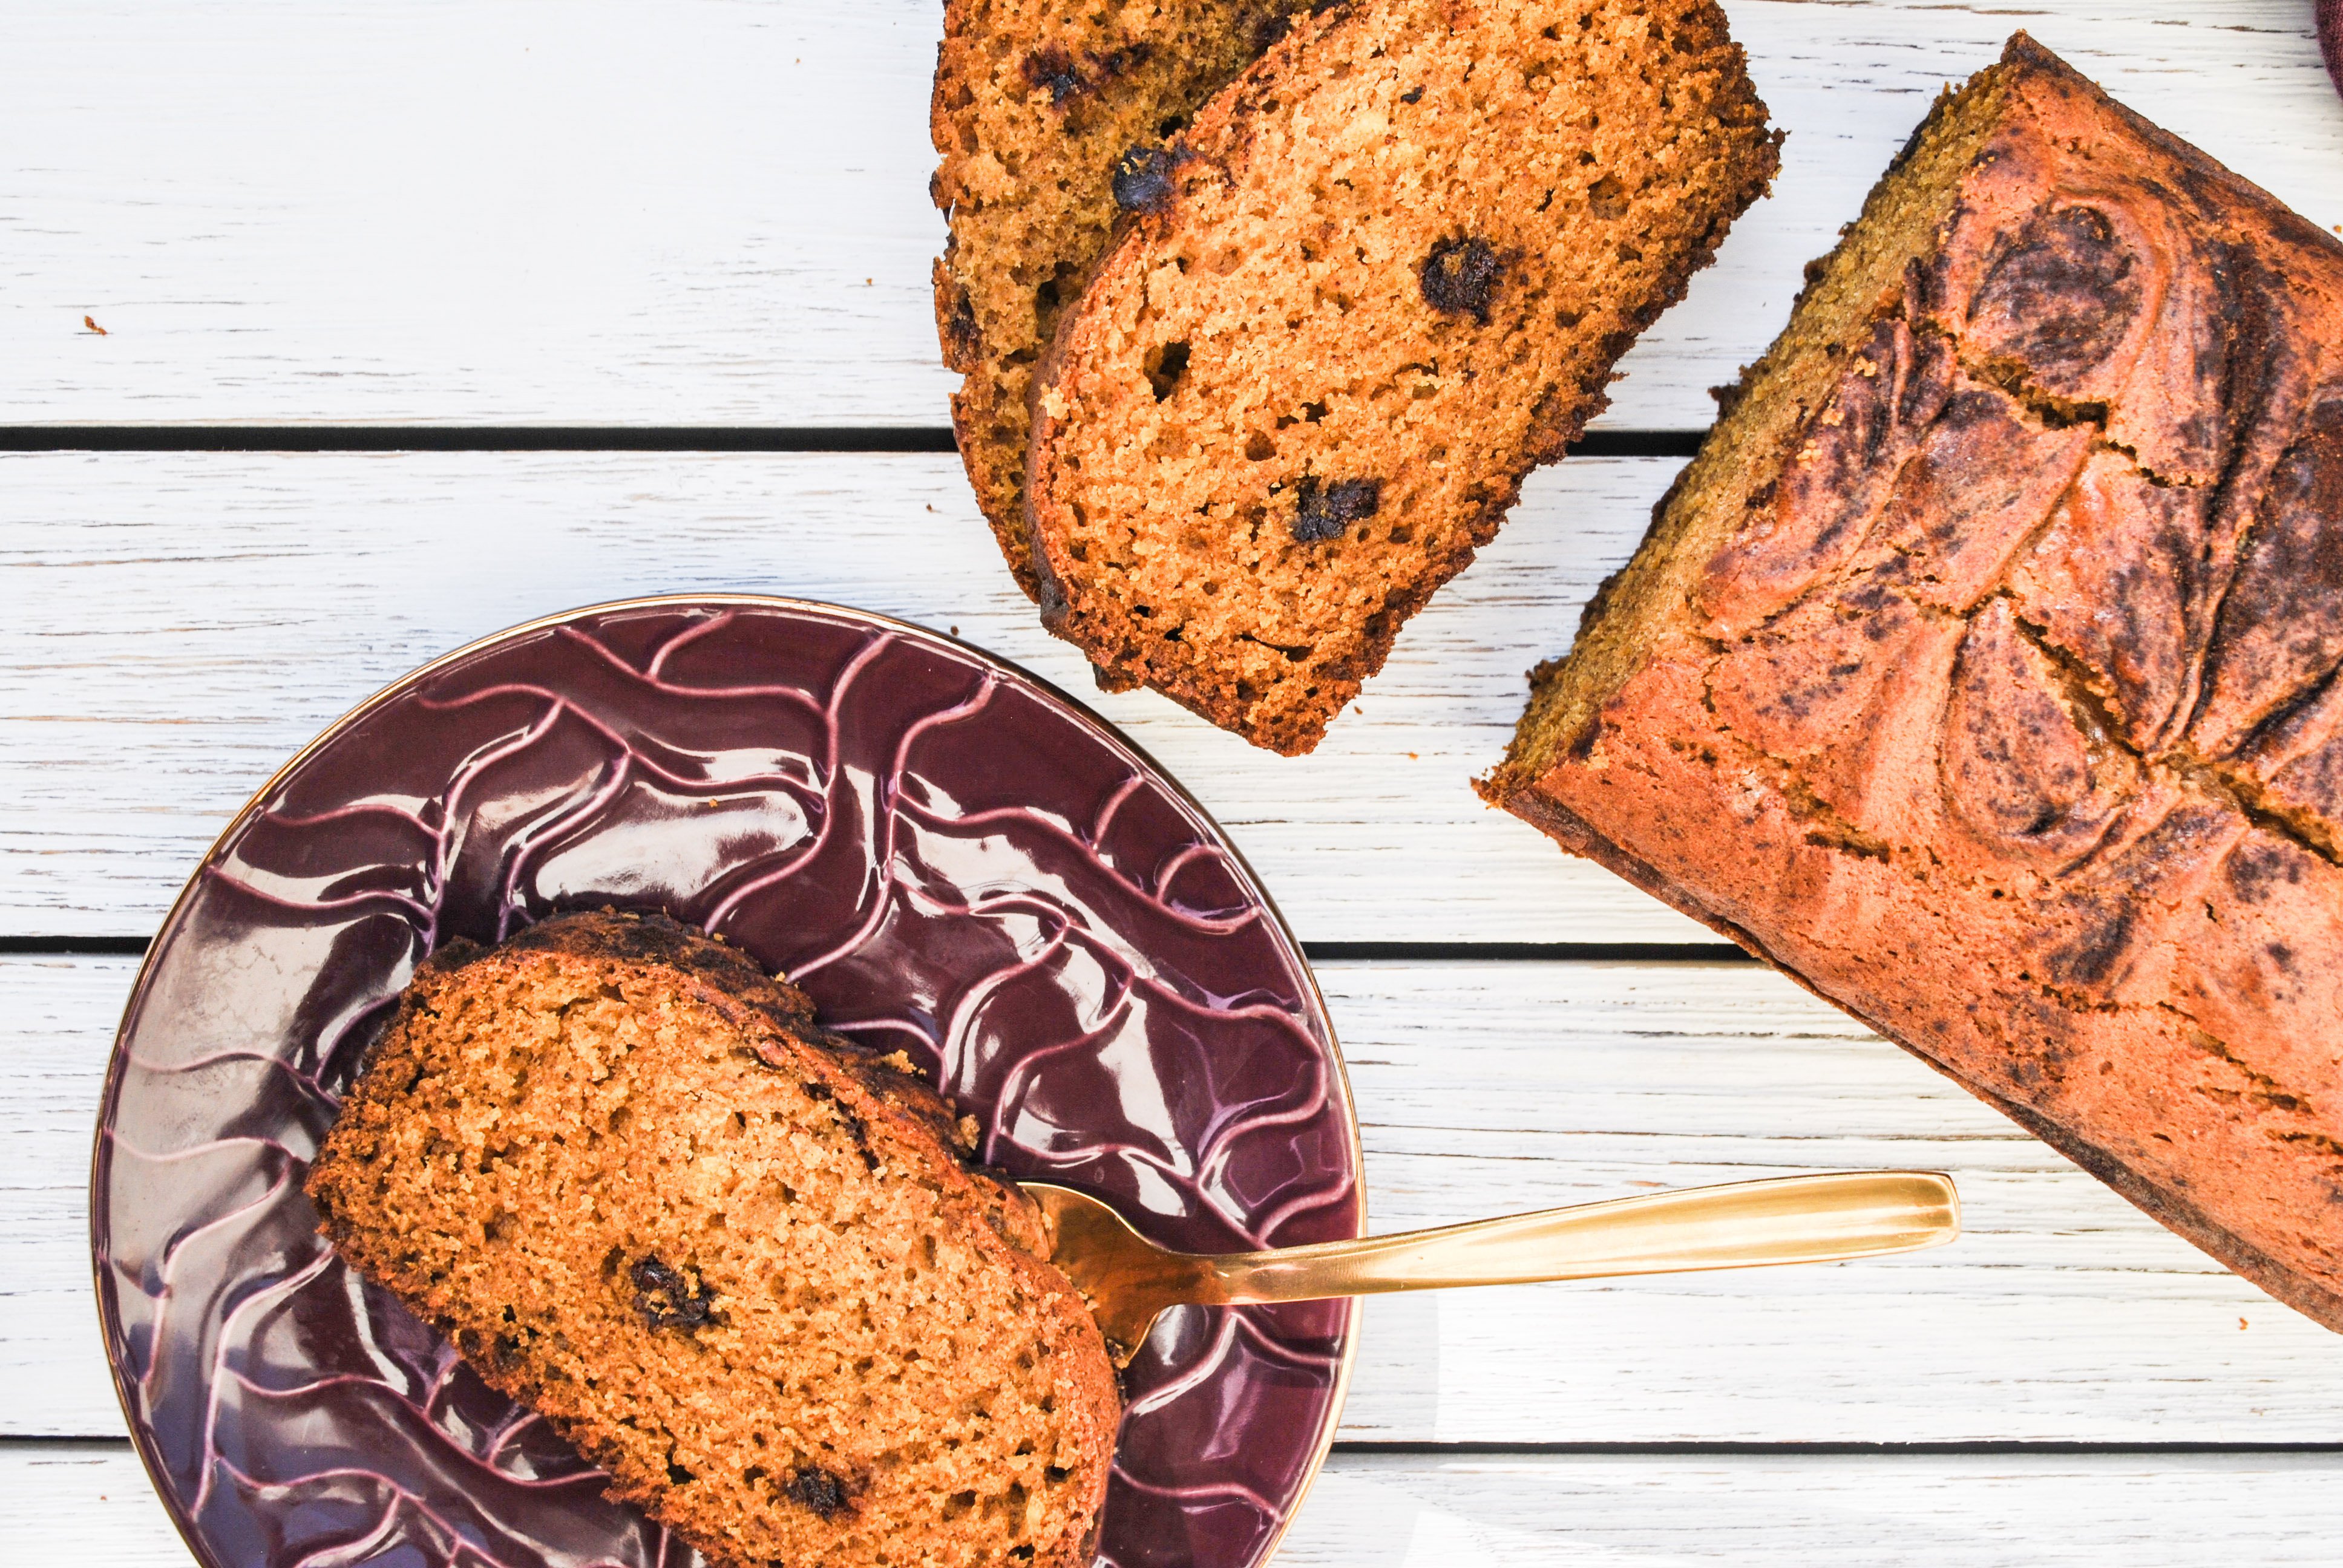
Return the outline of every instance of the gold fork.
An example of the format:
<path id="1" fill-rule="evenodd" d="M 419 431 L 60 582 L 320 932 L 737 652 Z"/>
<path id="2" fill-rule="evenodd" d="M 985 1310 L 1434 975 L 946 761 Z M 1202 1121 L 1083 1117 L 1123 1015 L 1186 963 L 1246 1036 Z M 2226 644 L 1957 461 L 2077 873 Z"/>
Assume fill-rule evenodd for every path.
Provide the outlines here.
<path id="1" fill-rule="evenodd" d="M 1020 1184 L 1040 1203 L 1052 1246 L 1051 1260 L 1088 1301 L 1118 1365 L 1128 1364 L 1161 1312 L 1172 1305 L 1278 1302 L 1429 1289 L 1836 1261 L 1916 1251 L 1951 1241 L 1959 1232 L 1959 1199 L 1949 1176 L 1922 1171 L 1870 1171 L 1785 1178 L 1654 1193 L 1418 1231 L 1246 1253 L 1211 1255 L 1171 1251 L 1144 1239 L 1106 1203 L 1067 1188 L 1037 1181 Z"/>

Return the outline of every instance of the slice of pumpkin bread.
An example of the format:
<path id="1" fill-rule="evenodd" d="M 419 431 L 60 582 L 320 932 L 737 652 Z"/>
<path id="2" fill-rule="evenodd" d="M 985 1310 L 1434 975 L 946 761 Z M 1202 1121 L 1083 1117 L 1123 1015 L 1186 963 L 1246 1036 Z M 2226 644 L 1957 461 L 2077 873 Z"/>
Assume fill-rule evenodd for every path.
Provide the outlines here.
<path id="1" fill-rule="evenodd" d="M 1019 1189 L 962 1160 L 950 1108 L 908 1069 L 817 1028 L 804 996 L 733 950 L 660 917 L 602 913 L 554 918 L 492 950 L 446 950 L 420 968 L 325 1143 L 307 1186 L 341 1254 L 448 1336 L 487 1383 L 532 1406 L 612 1478 L 611 1488 L 728 1568 L 789 1563 L 1087 1564 L 1120 1415 L 1114 1374 L 1098 1330 L 1079 1295 L 1047 1262 L 1038 1211 Z"/>
<path id="2" fill-rule="evenodd" d="M 1260 746 L 1304 753 L 1385 658 L 1400 625 L 1491 538 L 1530 467 L 1555 457 L 1599 409 L 1617 357 L 1684 287 L 1775 170 L 1776 146 L 1721 12 L 1706 0 L 1383 0 L 1304 18 L 1162 151 L 1134 163 L 1125 181 L 1138 214 L 1066 318 L 1037 384 L 1028 498 L 1047 622 L 1086 650 L 1110 689 L 1146 683 Z"/>
<path id="3" fill-rule="evenodd" d="M 1488 798 L 1751 948 L 1954 1077 L 2271 1294 L 2343 1331 L 2343 242 L 2137 116 L 2020 33 L 1997 63 L 1937 106 L 1875 190 L 1660 512 L 1639 554 L 1591 605 L 1570 657 L 1546 668 Z"/>
<path id="4" fill-rule="evenodd" d="M 958 444 L 980 507 L 1022 587 L 1036 593 L 1024 504 L 1030 378 L 1062 314 L 1110 239 L 1118 210 L 1116 168 L 1128 157 L 1141 158 L 1186 124 L 1195 108 L 1276 39 L 1310 0 L 1168 0 L 1107 5 L 1056 0 L 948 0 L 931 102 L 931 137 L 940 159 L 930 194 L 950 216 L 948 247 L 934 267 L 936 311 L 946 366 L 964 377 L 951 402 Z"/>

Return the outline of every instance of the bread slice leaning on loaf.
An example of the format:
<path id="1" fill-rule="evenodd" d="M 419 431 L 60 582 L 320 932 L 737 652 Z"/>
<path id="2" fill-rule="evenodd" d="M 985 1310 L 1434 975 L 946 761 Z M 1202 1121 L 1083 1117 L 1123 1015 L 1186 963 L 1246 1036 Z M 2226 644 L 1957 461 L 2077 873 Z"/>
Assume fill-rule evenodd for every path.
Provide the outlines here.
<path id="1" fill-rule="evenodd" d="M 1101 5 L 1076 0 L 947 0 L 931 103 L 930 135 L 940 159 L 930 194 L 950 218 L 948 248 L 933 267 L 937 319 L 946 366 L 964 377 L 951 402 L 957 442 L 980 505 L 1022 588 L 1036 593 L 1024 502 L 1030 378 L 1059 321 L 1110 240 L 1117 214 L 1115 169 L 1128 157 L 1156 148 L 1185 125 L 1198 106 L 1277 39 L 1311 0 L 1167 0 Z"/>
<path id="2" fill-rule="evenodd" d="M 1592 604 L 1569 658 L 1546 667 L 1488 798 L 1732 937 L 1948 1073 L 2279 1300 L 2343 1331 L 2343 243 L 2107 95 L 2024 35 L 1922 125 L 1667 499 L 1637 556 Z"/>
<path id="3" fill-rule="evenodd" d="M 1110 689 L 1146 683 L 1261 747 L 1305 753 L 1384 659 L 1401 624 L 1489 541 L 1531 467 L 1556 457 L 1602 407 L 1614 361 L 1684 286 L 1776 168 L 1775 142 L 1720 11 L 1705 0 L 1381 0 L 1306 18 L 1125 183 L 1137 214 L 1064 320 L 1037 382 L 1028 497 L 1045 620 L 1086 651 Z"/>
<path id="4" fill-rule="evenodd" d="M 1047 1256 L 1040 1213 L 1019 1187 L 966 1160 L 949 1108 L 908 1066 L 819 1029 L 804 995 L 732 950 L 657 915 L 588 914 L 552 918 L 488 952 L 460 944 L 421 967 L 330 1131 L 307 1182 L 327 1234 L 345 1259 L 448 1336 L 486 1383 L 531 1406 L 612 1479 L 610 1487 L 725 1568 L 788 1563 L 1088 1564 L 1121 1413 L 1114 1371 L 1088 1308 Z"/>

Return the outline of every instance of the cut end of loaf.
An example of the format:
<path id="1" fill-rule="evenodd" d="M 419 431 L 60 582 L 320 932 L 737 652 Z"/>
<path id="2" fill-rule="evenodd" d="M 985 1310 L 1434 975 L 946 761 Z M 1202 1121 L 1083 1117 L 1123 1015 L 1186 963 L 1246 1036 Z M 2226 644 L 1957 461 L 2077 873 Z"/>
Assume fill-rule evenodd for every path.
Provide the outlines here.
<path id="1" fill-rule="evenodd" d="M 734 952 L 658 919 L 592 914 L 549 920 L 502 950 L 425 968 L 345 1106 L 309 1178 L 325 1231 L 343 1256 L 447 1333 L 487 1382 L 529 1404 L 613 1478 L 612 1488 L 725 1565 L 787 1562 L 1080 1564 L 1102 1498 L 1119 1412 L 1112 1372 L 1094 1323 L 1065 1280 L 1040 1260 L 1039 1217 L 1020 1191 L 961 1165 L 945 1103 L 889 1063 L 813 1029 L 794 990 L 766 980 Z"/>
<path id="2" fill-rule="evenodd" d="M 1556 457 L 1600 407 L 1614 361 L 1686 283 L 1775 171 L 1776 145 L 1719 12 L 1701 0 L 1454 8 L 1443 0 L 1403 0 L 1313 17 L 1246 73 L 1171 147 L 1172 195 L 1119 240 L 1065 322 L 1037 381 L 1028 498 L 1046 619 L 1118 681 L 1144 682 L 1258 745 L 1289 754 L 1308 750 L 1386 658 L 1400 627 L 1492 537 L 1531 467 Z"/>

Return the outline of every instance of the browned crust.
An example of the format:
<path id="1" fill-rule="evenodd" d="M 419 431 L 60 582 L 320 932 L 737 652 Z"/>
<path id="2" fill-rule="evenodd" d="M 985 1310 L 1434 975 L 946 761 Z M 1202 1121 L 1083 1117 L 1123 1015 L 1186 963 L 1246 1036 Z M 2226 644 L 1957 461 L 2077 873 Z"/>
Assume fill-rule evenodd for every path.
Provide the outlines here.
<path id="1" fill-rule="evenodd" d="M 460 940 L 443 949 L 418 969 L 416 980 L 441 982 L 475 965 L 539 952 L 669 971 L 692 980 L 692 992 L 752 1036 L 776 1033 L 796 1049 L 789 1060 L 829 1084 L 867 1123 L 875 1121 L 894 1130 L 908 1150 L 942 1149 L 1023 1246 L 1047 1254 L 1036 1206 L 1005 1174 L 977 1166 L 959 1155 L 955 1111 L 930 1084 L 870 1047 L 817 1025 L 810 1000 L 783 976 L 769 976 L 743 952 L 665 915 L 604 910 L 557 916 L 527 929 L 492 950 Z"/>
<path id="2" fill-rule="evenodd" d="M 1101 690 L 1124 691 L 1145 684 L 1200 716 L 1263 749 L 1292 757 L 1314 750 L 1332 721 L 1384 665 L 1402 627 L 1493 539 L 1530 471 L 1562 457 L 1589 421 L 1606 409 L 1614 367 L 1646 327 L 1684 297 L 1693 275 L 1710 264 L 1732 223 L 1770 188 L 1783 134 L 1775 132 L 1737 166 L 1732 189 L 1709 193 L 1717 209 L 1701 241 L 1673 259 L 1650 296 L 1629 310 L 1630 327 L 1604 343 L 1601 358 L 1565 396 L 1539 410 L 1523 446 L 1494 477 L 1492 492 L 1452 547 L 1426 561 L 1403 591 L 1389 597 L 1358 649 L 1312 668 L 1322 696 L 1308 709 L 1249 719 L 1246 704 L 1223 684 L 1206 679 L 1190 662 L 1169 659 L 1125 618 L 1087 593 L 1063 547 L 1069 518 L 1052 499 L 1061 421 L 1049 414 L 1044 399 L 1107 327 L 1087 307 L 1101 279 L 1135 270 L 1183 216 L 1177 198 L 1157 212 L 1126 216 L 1113 244 L 1088 275 L 1082 305 L 1066 313 L 1031 378 L 1023 493 L 1033 587 L 1045 627 L 1083 649 Z M 1347 33 L 1365 26 L 1373 9 L 1343 5 L 1301 22 L 1200 112 L 1192 126 L 1171 145 L 1181 162 L 1212 167 L 1232 182 L 1249 153 L 1254 123 L 1273 113 L 1311 55 L 1341 50 Z M 1768 111 L 1744 71 L 1735 73 L 1719 118 L 1764 127 Z M 1684 22 L 1738 59 L 1724 13 L 1708 0 L 1697 0 Z"/>
<path id="3" fill-rule="evenodd" d="M 950 398 L 955 440 L 980 509 L 1021 588 L 1032 598 L 1039 589 L 1027 559 L 1029 550 L 1022 510 L 1022 455 L 992 441 L 986 427 L 988 351 L 967 287 L 956 275 L 954 237 L 932 265 L 931 278 L 939 342 L 944 367 L 963 378 Z M 953 202 L 949 174 L 967 154 L 961 145 L 962 117 L 949 100 L 955 92 L 970 91 L 982 62 L 972 0 L 947 0 L 930 106 L 930 141 L 945 160 L 930 185 L 935 205 L 949 216 Z"/>
<path id="4" fill-rule="evenodd" d="M 1169 0 L 1148 19 L 1175 36 L 1192 36 L 1196 46 L 1177 52 L 1153 48 L 1112 75 L 1093 58 L 1069 61 L 1088 79 L 1066 104 L 1068 135 L 1019 148 L 988 146 L 984 116 L 1000 108 L 991 74 L 1000 64 L 1061 49 L 1102 19 L 1112 31 L 1111 15 L 1094 13 L 1076 20 L 1063 0 L 947 0 L 929 113 L 930 139 L 941 160 L 930 185 L 931 198 L 952 220 L 952 235 L 930 272 L 942 363 L 963 378 L 950 398 L 955 438 L 978 502 L 1007 562 L 1029 597 L 1038 597 L 1024 504 L 1027 404 L 1020 358 L 1047 346 L 1018 342 L 1014 331 L 988 333 L 972 301 L 983 268 L 962 253 L 962 224 L 953 213 L 963 176 L 972 163 L 1006 155 L 1019 179 L 1058 198 L 1098 183 L 1125 146 L 1154 145 L 1166 117 L 1182 118 L 1259 53 L 1263 42 L 1310 0 Z M 1109 242 L 1077 243 L 1112 207 L 1103 188 L 1092 188 L 1087 200 L 1073 202 L 1056 229 L 980 261 L 1030 273 L 1066 265 L 1085 275 Z M 1077 117 L 1098 112 L 1108 96 L 1141 120 L 1111 146 L 1072 129 Z M 1077 297 L 1080 279 L 1068 279 L 1061 309 Z"/>
<path id="5" fill-rule="evenodd" d="M 2168 1189 L 2146 1180 L 2108 1151 L 2018 1102 L 1996 1093 L 1866 1012 L 1860 1000 L 1827 991 L 1772 952 L 1755 935 L 1708 908 L 1691 892 L 1598 832 L 1564 804 L 1532 785 L 1492 801 L 1544 832 L 1571 853 L 1591 859 L 1682 913 L 1719 932 L 1808 991 L 1836 1006 L 2006 1116 L 2074 1161 L 2157 1221 L 2177 1232 L 2269 1295 L 2330 1329 L 2343 1333 L 2343 1295 L 2307 1280 L 2265 1251 L 2211 1221 L 2194 1203 Z"/>
<path id="6" fill-rule="evenodd" d="M 365 1163 L 356 1155 L 398 1111 L 394 1097 L 407 1050 L 407 1021 L 468 970 L 484 966 L 518 967 L 547 954 L 622 966 L 683 988 L 736 1026 L 763 1060 L 799 1082 L 822 1084 L 869 1148 L 938 1192 L 967 1241 L 990 1260 L 1014 1271 L 1067 1341 L 1079 1345 L 1080 1403 L 1071 1415 L 1086 1455 L 1069 1525 L 1053 1550 L 1034 1559 L 1049 1568 L 1077 1568 L 1087 1562 L 1110 1476 L 1121 1395 L 1095 1319 L 1069 1282 L 1045 1261 L 1049 1245 L 1037 1205 L 1004 1174 L 974 1164 L 959 1151 L 951 1105 L 904 1066 L 815 1024 L 810 1001 L 782 976 L 769 976 L 745 954 L 665 915 L 602 911 L 553 916 L 493 949 L 453 941 L 420 966 L 312 1167 L 307 1188 L 320 1214 L 320 1229 L 338 1251 L 453 1342 L 485 1383 L 536 1410 L 583 1455 L 613 1474 L 609 1492 L 689 1538 L 719 1568 L 768 1568 L 703 1531 L 688 1511 L 672 1506 L 665 1476 L 649 1473 L 565 1389 L 538 1380 L 528 1366 L 457 1322 L 437 1304 L 430 1282 L 401 1278 L 374 1244 Z"/>
<path id="7" fill-rule="evenodd" d="M 2274 236 L 2284 242 L 2330 251 L 2343 250 L 2343 240 L 2272 198 L 2270 194 L 2222 164 L 2198 147 L 2153 122 L 2107 95 L 2097 83 L 2021 29 L 2007 39 L 1999 63 L 2055 85 L 2059 93 L 2086 100 L 2186 170 L 2186 176 L 2216 188 L 2230 201 L 2247 205 L 2267 222 Z"/>

